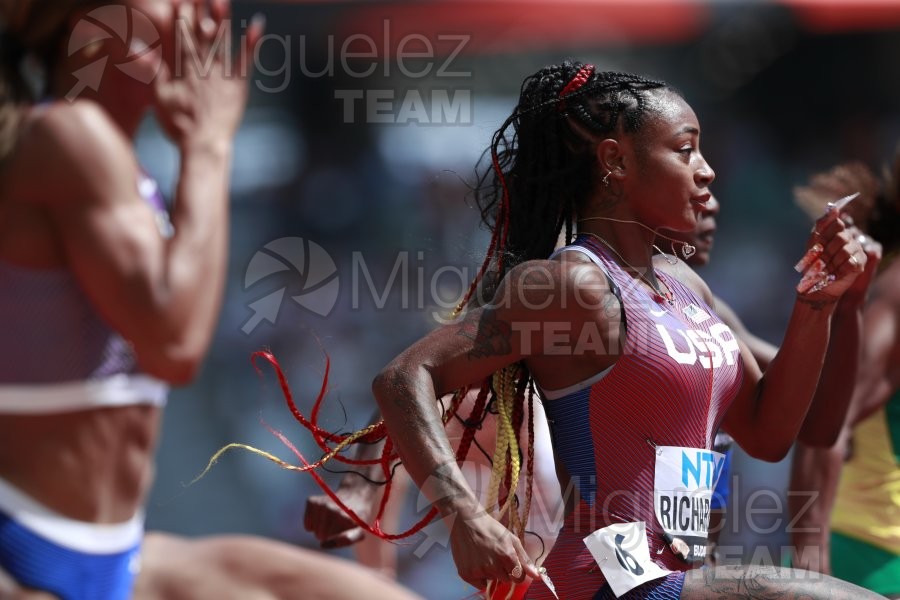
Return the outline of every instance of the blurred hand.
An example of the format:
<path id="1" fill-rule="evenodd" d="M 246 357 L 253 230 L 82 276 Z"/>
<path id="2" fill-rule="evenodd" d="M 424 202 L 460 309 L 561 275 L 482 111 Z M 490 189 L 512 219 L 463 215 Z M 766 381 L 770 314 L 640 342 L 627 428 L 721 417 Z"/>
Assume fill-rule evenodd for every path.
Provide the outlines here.
<path id="1" fill-rule="evenodd" d="M 366 532 L 360 527 L 327 495 L 316 495 L 308 497 L 304 517 L 304 528 L 314 534 L 322 548 L 328 549 L 349 546 L 362 540 Z M 342 486 L 337 493 L 341 500 L 360 517 L 367 522 L 371 519 L 377 504 L 378 488 L 364 481 L 365 485 Z"/>
<path id="2" fill-rule="evenodd" d="M 173 39 L 169 41 L 173 49 L 181 54 L 175 58 L 175 74 L 164 62 L 155 82 L 155 113 L 166 134 L 181 148 L 191 143 L 229 143 L 237 130 L 245 109 L 248 95 L 248 84 L 257 46 L 265 28 L 262 18 L 254 17 L 244 39 L 244 44 L 235 61 L 232 56 L 231 14 L 229 0 L 210 0 L 207 8 L 207 0 L 184 0 L 173 12 Z"/>

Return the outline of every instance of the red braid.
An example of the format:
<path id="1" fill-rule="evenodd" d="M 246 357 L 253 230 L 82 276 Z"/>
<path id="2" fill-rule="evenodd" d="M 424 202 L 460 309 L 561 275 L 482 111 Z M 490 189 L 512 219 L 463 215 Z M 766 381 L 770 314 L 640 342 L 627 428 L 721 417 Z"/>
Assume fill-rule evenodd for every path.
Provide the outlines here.
<path id="1" fill-rule="evenodd" d="M 467 305 L 479 282 L 483 277 L 495 253 L 499 251 L 498 264 L 499 275 L 503 274 L 504 253 L 509 230 L 510 212 L 510 202 L 508 186 L 502 169 L 500 165 L 495 142 L 491 148 L 492 165 L 502 188 L 501 203 L 496 223 L 490 242 L 486 258 L 468 291 L 458 306 L 457 312 L 461 312 L 462 308 Z M 596 68 L 591 64 L 585 64 L 560 92 L 559 109 L 565 110 L 565 98 L 575 92 L 587 83 Z"/>
<path id="2" fill-rule="evenodd" d="M 394 450 L 393 440 L 387 434 L 383 421 L 376 424 L 365 434 L 340 435 L 331 433 L 319 427 L 317 423 L 322 401 L 326 394 L 330 362 L 326 354 L 326 368 L 322 385 L 311 412 L 311 420 L 307 420 L 296 405 L 285 375 L 274 355 L 266 350 L 252 354 L 252 361 L 258 372 L 262 372 L 256 365 L 256 359 L 262 359 L 273 366 L 287 404 L 293 416 L 300 424 L 311 432 L 319 447 L 326 452 L 326 456 L 311 464 L 284 434 L 268 426 L 269 431 L 297 456 L 302 466 L 296 467 L 279 463 L 289 469 L 309 473 L 320 487 L 358 527 L 387 541 L 399 540 L 412 536 L 426 527 L 438 514 L 437 508 L 432 507 L 424 517 L 409 529 L 397 534 L 389 534 L 381 531 L 380 523 L 392 488 L 391 466 L 400 457 Z M 345 463 L 359 466 L 379 464 L 386 479 L 384 491 L 373 526 L 366 523 L 360 516 L 344 503 L 315 470 L 332 457 Z M 478 427 L 474 424 L 483 417 L 490 388 L 486 386 L 480 390 L 473 408 L 465 424 L 466 428 L 455 456 L 457 463 L 462 463 L 466 458 Z M 359 460 L 343 457 L 328 446 L 327 442 L 342 444 L 348 441 L 352 443 L 371 443 L 384 438 L 386 442 L 379 459 Z M 455 394 L 443 419 L 445 423 L 455 416 L 464 397 L 465 389 Z"/>
<path id="3" fill-rule="evenodd" d="M 265 351 L 258 351 L 251 356 L 251 360 L 258 373 L 262 373 L 256 363 L 257 359 L 262 359 L 268 362 L 273 366 L 287 404 L 291 413 L 297 421 L 311 432 L 317 444 L 326 454 L 332 451 L 327 442 L 342 444 L 349 436 L 334 434 L 318 426 L 318 415 L 327 392 L 330 367 L 330 360 L 326 354 L 326 365 L 322 383 L 311 413 L 311 421 L 307 420 L 297 407 L 286 378 L 277 360 L 271 352 Z M 364 443 L 372 443 L 385 437 L 386 429 L 382 421 L 373 430 L 357 441 Z M 338 454 L 333 457 L 340 462 L 360 466 L 380 464 L 382 459 L 356 460 Z M 388 458 L 396 459 L 398 455 L 394 454 Z"/>
<path id="4" fill-rule="evenodd" d="M 501 203 L 485 259 L 465 295 L 456 308 L 456 314 L 460 313 L 469 302 L 479 283 L 483 278 L 495 254 L 499 252 L 498 267 L 499 272 L 502 276 L 504 255 L 509 226 L 509 196 L 508 187 L 499 160 L 495 144 L 493 144 L 491 150 L 492 166 L 500 182 L 502 188 Z"/>
<path id="5" fill-rule="evenodd" d="M 580 89 L 590 78 L 594 72 L 595 68 L 593 64 L 585 64 L 567 84 L 560 93 L 559 98 L 560 98 L 558 107 L 561 111 L 565 109 L 566 103 L 565 98 Z"/>

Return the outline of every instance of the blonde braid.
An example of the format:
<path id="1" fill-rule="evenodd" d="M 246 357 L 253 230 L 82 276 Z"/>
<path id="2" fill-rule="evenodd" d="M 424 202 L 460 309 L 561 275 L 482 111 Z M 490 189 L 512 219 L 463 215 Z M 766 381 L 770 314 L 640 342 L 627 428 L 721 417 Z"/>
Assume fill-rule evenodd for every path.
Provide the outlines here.
<path id="1" fill-rule="evenodd" d="M 504 504 L 498 509 L 497 518 L 501 519 L 514 501 L 515 491 L 518 483 L 521 466 L 517 436 L 512 420 L 513 405 L 516 399 L 515 382 L 519 375 L 519 369 L 516 364 L 496 372 L 493 377 L 496 407 L 498 412 L 497 421 L 497 437 L 493 460 L 493 465 L 487 501 L 487 506 L 492 507 L 499 504 L 499 491 L 501 482 L 505 476 L 507 465 L 511 465 L 511 479 L 509 487 L 509 493 Z"/>
<path id="2" fill-rule="evenodd" d="M 375 423 L 351 434 L 316 462 L 303 466 L 293 465 L 283 460 L 271 453 L 242 443 L 230 443 L 218 450 L 211 458 L 203 471 L 188 484 L 193 485 L 207 474 L 223 454 L 233 449 L 242 449 L 261 456 L 287 470 L 305 472 L 319 467 L 331 459 L 347 447 L 371 433 L 379 427 L 381 423 Z"/>
<path id="3" fill-rule="evenodd" d="M 497 416 L 494 453 L 492 459 L 492 468 L 485 508 L 489 510 L 498 505 L 499 489 L 501 480 L 506 470 L 506 450 L 508 442 L 508 432 L 503 423 L 503 399 L 505 395 L 505 369 L 493 373 L 494 400 Z M 498 520 L 502 515 L 502 511 L 497 516 Z"/>

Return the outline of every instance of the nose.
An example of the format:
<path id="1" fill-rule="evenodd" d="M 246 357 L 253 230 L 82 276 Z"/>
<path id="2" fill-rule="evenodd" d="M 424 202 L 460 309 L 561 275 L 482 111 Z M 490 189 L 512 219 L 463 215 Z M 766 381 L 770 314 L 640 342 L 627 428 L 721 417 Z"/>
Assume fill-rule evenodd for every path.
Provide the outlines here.
<path id="1" fill-rule="evenodd" d="M 701 162 L 698 169 L 695 172 L 695 181 L 699 187 L 707 187 L 714 181 L 716 176 L 714 171 L 702 155 L 700 158 Z"/>

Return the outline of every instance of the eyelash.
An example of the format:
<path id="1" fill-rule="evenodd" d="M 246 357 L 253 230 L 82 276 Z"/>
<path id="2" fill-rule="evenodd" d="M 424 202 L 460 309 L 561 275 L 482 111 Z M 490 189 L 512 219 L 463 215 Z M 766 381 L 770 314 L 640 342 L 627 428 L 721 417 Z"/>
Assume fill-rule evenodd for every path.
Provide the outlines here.
<path id="1" fill-rule="evenodd" d="M 694 153 L 695 149 L 692 145 L 691 147 L 683 148 L 679 149 L 678 152 L 682 154 L 689 154 Z"/>

